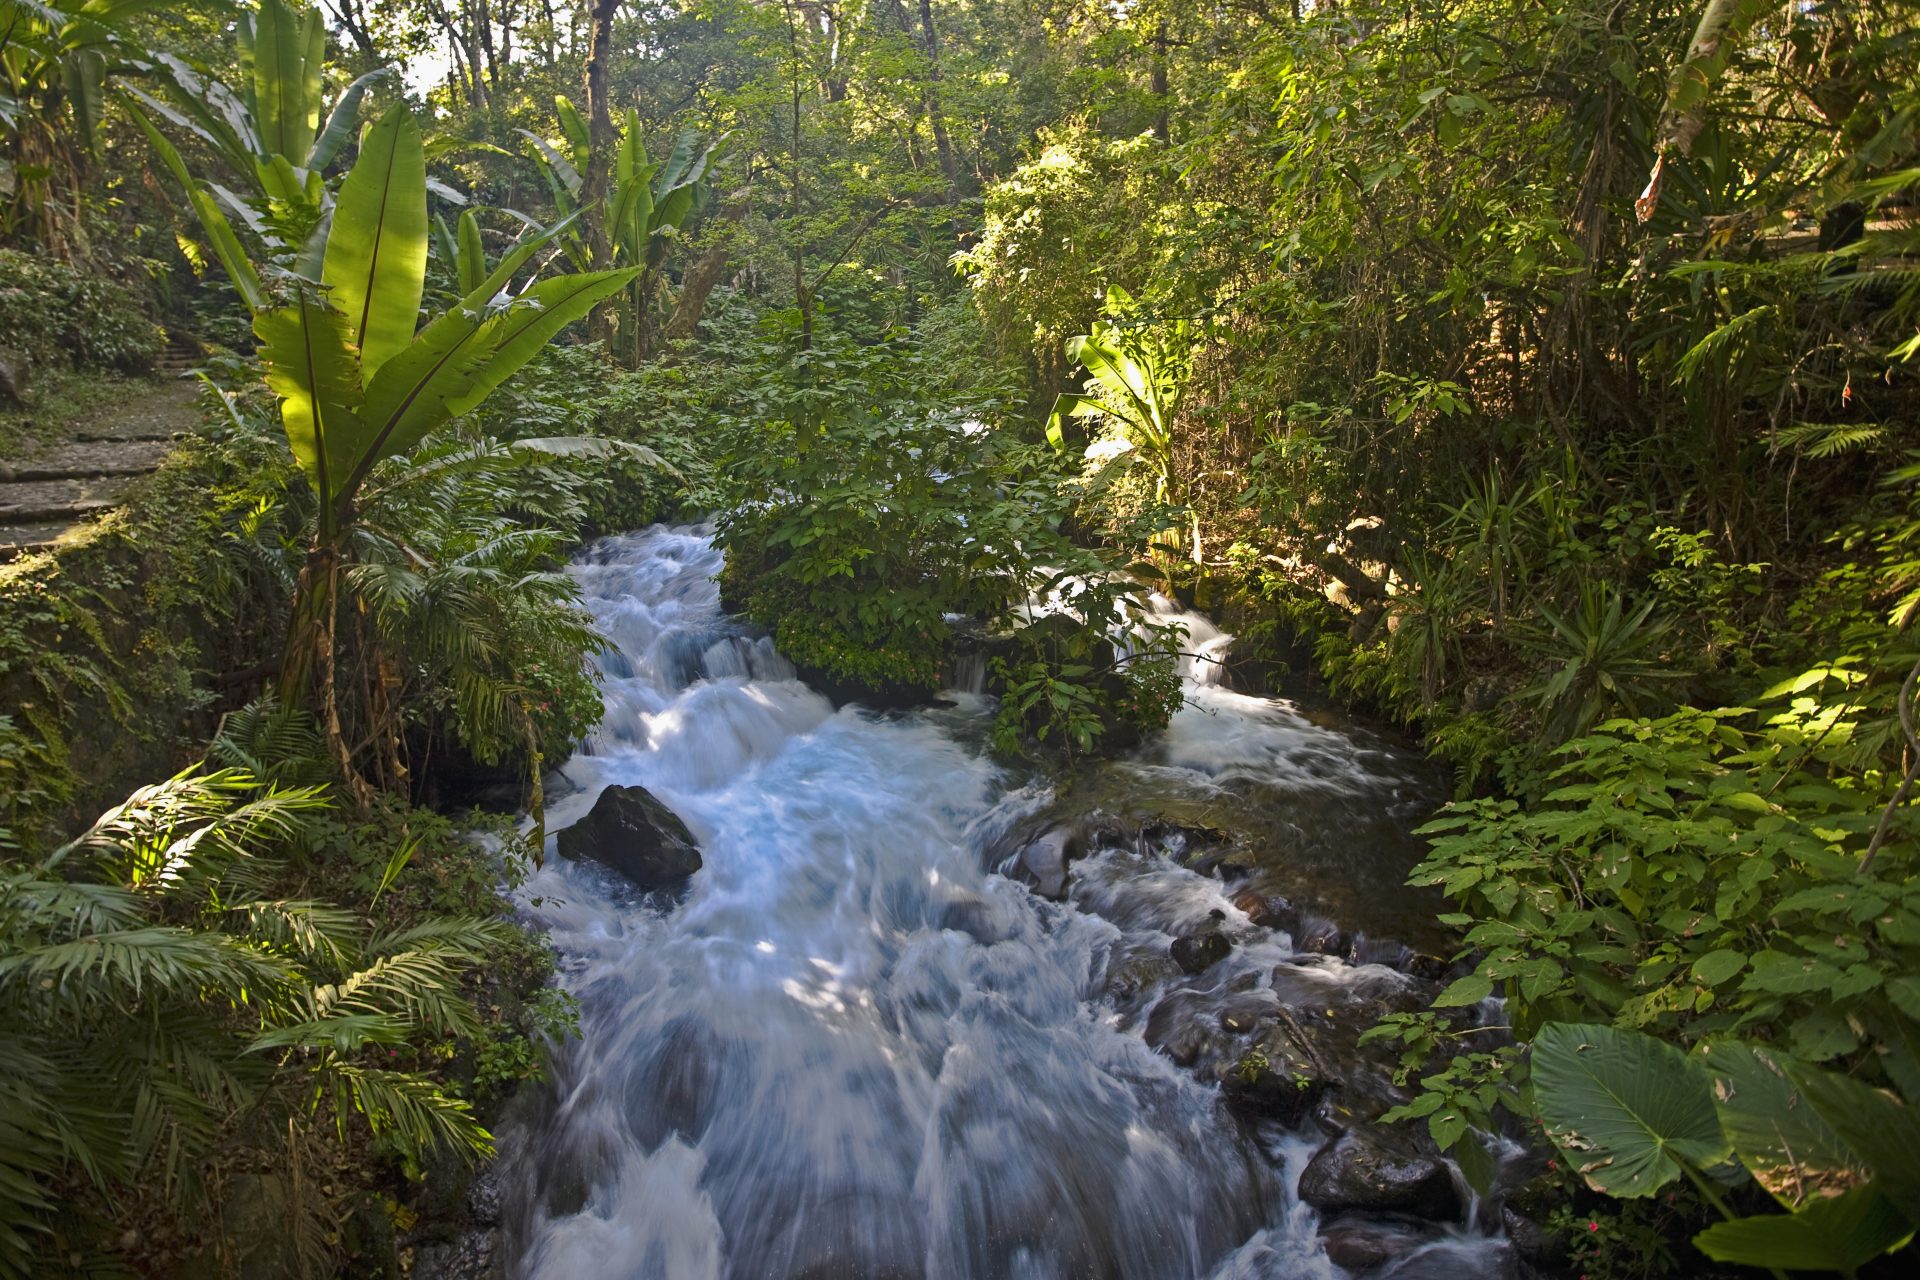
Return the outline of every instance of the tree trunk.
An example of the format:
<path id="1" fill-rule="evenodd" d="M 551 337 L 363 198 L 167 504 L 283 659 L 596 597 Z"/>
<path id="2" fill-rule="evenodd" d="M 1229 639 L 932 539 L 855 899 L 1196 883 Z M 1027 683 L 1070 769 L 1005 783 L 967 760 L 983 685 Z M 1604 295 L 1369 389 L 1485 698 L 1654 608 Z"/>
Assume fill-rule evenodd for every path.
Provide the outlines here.
<path id="1" fill-rule="evenodd" d="M 610 55 L 614 21 L 620 0 L 589 0 L 590 32 L 584 79 L 589 129 L 589 154 L 581 192 L 581 202 L 585 209 L 586 228 L 596 271 L 611 267 L 613 246 L 602 207 L 608 189 L 610 172 L 617 141 L 611 106 Z M 590 325 L 594 338 L 610 344 L 613 334 L 611 301 L 596 306 Z"/>
<path id="2" fill-rule="evenodd" d="M 1168 32 L 1164 20 L 1156 27 L 1151 43 L 1150 89 L 1155 101 L 1155 114 L 1152 128 L 1156 140 L 1165 146 L 1170 140 L 1169 112 Z"/>
<path id="3" fill-rule="evenodd" d="M 732 235 L 730 231 L 720 235 L 684 273 L 678 302 L 661 335 L 663 345 L 692 338 L 697 330 L 710 294 L 725 274 L 732 248 Z M 738 223 L 745 215 L 746 201 L 742 198 L 724 208 L 720 216 L 726 223 Z"/>
<path id="4" fill-rule="evenodd" d="M 953 199 L 958 193 L 958 165 L 945 124 L 939 90 L 941 80 L 938 36 L 932 9 L 932 0 L 920 0 L 919 9 L 925 51 L 928 61 L 928 78 L 925 99 L 927 112 L 940 166 L 949 188 L 948 199 Z"/>

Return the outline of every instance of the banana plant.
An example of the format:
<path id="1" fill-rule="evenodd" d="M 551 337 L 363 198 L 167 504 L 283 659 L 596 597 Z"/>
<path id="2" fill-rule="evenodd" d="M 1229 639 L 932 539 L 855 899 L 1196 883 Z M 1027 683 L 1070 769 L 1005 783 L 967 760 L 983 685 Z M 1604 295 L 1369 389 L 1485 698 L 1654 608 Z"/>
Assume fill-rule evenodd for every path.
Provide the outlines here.
<path id="1" fill-rule="evenodd" d="M 0 0 L 0 121 L 5 127 L 8 154 L 0 158 L 0 181 L 6 193 L 6 229 L 31 220 L 44 247 L 58 254 L 77 233 L 65 200 L 53 199 L 53 183 L 74 181 L 82 156 L 95 152 L 110 74 L 149 56 L 126 26 L 131 19 L 159 5 L 161 0 Z"/>
<path id="2" fill-rule="evenodd" d="M 295 591 L 293 615 L 280 672 L 280 698 L 289 705 L 318 705 L 335 744 L 336 761 L 351 784 L 354 774 L 339 741 L 331 696 L 337 585 L 349 548 L 361 488 L 379 464 L 409 450 L 436 427 L 471 411 L 564 328 L 634 281 L 638 267 L 561 275 L 513 289 L 529 260 L 563 228 L 552 228 L 515 246 L 453 306 L 418 329 L 429 241 L 424 146 L 419 126 L 405 105 L 397 105 L 370 127 L 339 190 L 315 274 L 286 269 L 269 289 L 244 256 L 217 206 L 204 197 L 195 203 L 216 246 L 232 246 L 235 256 L 221 255 L 254 310 L 254 329 L 267 382 L 280 401 L 282 425 L 294 457 L 311 484 L 317 505 L 315 534 Z"/>
<path id="3" fill-rule="evenodd" d="M 1048 441 L 1058 450 L 1065 449 L 1065 424 L 1069 418 L 1091 419 L 1104 425 L 1107 433 L 1087 448 L 1090 461 L 1131 451 L 1151 470 L 1155 502 L 1179 505 L 1184 499 L 1176 478 L 1172 454 L 1175 421 L 1187 375 L 1191 340 L 1189 324 L 1180 320 L 1155 329 L 1133 324 L 1096 321 L 1088 334 L 1070 337 L 1065 345 L 1069 360 L 1086 368 L 1090 376 L 1080 393 L 1064 393 L 1057 398 L 1046 427 Z M 1110 287 L 1107 308 L 1116 319 L 1133 310 L 1133 300 L 1122 288 Z M 1192 525 L 1193 557 L 1197 563 L 1202 550 L 1197 515 Z"/>
<path id="4" fill-rule="evenodd" d="M 398 82 L 390 67 L 369 71 L 348 84 L 328 107 L 324 90 L 326 22 L 319 8 L 295 7 L 282 0 L 261 0 L 255 12 L 240 16 L 237 31 L 242 76 L 238 92 L 178 57 L 156 53 L 147 68 L 158 94 L 130 84 L 125 91 L 139 106 L 204 142 L 245 185 L 244 193 L 210 182 L 207 189 L 236 217 L 272 246 L 297 245 L 317 233 L 333 199 L 322 175 L 356 133 L 366 94 L 383 81 Z"/>
<path id="5" fill-rule="evenodd" d="M 630 109 L 624 118 L 605 203 L 604 227 L 610 254 L 604 266 L 637 266 L 641 271 L 618 316 L 627 357 L 636 363 L 650 353 L 660 273 L 674 238 L 708 201 L 711 185 L 707 178 L 712 160 L 725 135 L 703 144 L 697 130 L 682 130 L 666 160 L 653 162 L 646 151 L 639 112 Z M 564 217 L 581 211 L 580 200 L 591 152 L 587 122 L 571 104 L 562 98 L 556 105 L 564 141 L 557 145 L 527 130 L 519 131 L 528 144 L 528 154 L 547 182 L 557 211 Z M 596 266 L 594 248 L 584 228 L 564 236 L 560 243 L 577 270 Z"/>

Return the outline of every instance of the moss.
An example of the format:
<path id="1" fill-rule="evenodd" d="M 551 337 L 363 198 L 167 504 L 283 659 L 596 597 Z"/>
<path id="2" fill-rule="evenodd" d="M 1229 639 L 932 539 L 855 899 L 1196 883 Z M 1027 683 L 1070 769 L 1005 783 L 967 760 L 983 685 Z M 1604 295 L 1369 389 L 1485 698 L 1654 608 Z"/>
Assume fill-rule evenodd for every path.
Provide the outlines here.
<path id="1" fill-rule="evenodd" d="M 135 486 L 125 507 L 67 533 L 52 547 L 0 566 L 0 704 L 9 708 L 11 723 L 0 728 L 0 756 L 35 783 L 0 795 L 0 824 L 30 848 L 81 824 L 124 795 L 129 786 L 171 773 L 192 759 L 212 732 L 219 713 L 252 693 L 250 685 L 223 680 L 224 673 L 260 666 L 278 643 L 281 588 L 259 565 L 256 547 L 273 532 L 255 524 L 261 486 L 273 483 L 273 462 L 190 441 L 167 465 Z"/>

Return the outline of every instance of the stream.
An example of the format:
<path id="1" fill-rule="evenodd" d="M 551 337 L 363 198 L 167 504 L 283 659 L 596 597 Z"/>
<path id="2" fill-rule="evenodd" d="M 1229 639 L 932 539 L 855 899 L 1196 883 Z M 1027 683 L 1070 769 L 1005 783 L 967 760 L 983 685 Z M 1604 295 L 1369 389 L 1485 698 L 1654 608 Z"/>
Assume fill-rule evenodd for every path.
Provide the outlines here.
<path id="1" fill-rule="evenodd" d="M 1402 887 L 1416 850 L 1407 832 L 1442 796 L 1424 763 L 1360 731 L 1220 686 L 1208 657 L 1188 660 L 1188 702 L 1163 736 L 1061 791 L 987 757 L 988 698 L 962 688 L 926 710 L 885 714 L 834 705 L 802 683 L 769 641 L 722 615 L 713 578 L 722 560 L 701 527 L 655 528 L 594 543 L 571 569 L 612 648 L 601 656 L 607 718 L 561 773 L 576 789 L 550 803 L 552 830 L 583 817 L 607 784 L 643 785 L 686 821 L 705 863 L 678 895 L 644 895 L 599 863 L 550 856 L 519 892 L 561 956 L 561 983 L 581 1001 L 582 1036 L 559 1052 L 552 1079 L 501 1138 L 500 1183 L 510 1275 L 544 1280 L 1133 1277 L 1170 1280 L 1343 1277 L 1295 1183 L 1325 1136 L 1325 1112 L 1283 1117 L 1228 1105 L 1219 1063 L 1245 1050 L 1224 1031 L 1200 1047 L 1191 1026 L 1236 1028 L 1309 1009 L 1346 1047 L 1379 1007 L 1419 1007 L 1432 986 L 1408 970 L 1418 948 L 1440 946 L 1430 898 Z M 1465 1224 L 1380 1225 L 1409 1233 L 1397 1256 L 1369 1275 L 1439 1278 L 1497 1274 L 1505 1245 Z M 1197 930 L 1231 952 L 1192 975 L 1168 951 Z M 1228 640 L 1193 614 L 1188 649 L 1217 656 Z"/>

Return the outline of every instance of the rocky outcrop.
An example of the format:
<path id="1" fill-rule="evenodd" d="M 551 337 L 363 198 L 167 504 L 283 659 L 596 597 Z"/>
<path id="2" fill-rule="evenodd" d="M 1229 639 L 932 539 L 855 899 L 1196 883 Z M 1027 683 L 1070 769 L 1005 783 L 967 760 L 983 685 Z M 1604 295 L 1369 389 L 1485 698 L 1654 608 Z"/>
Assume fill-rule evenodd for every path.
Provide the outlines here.
<path id="1" fill-rule="evenodd" d="M 1320 1210 L 1402 1214 L 1439 1221 L 1453 1221 L 1462 1215 L 1464 1207 L 1449 1167 L 1416 1130 L 1362 1124 L 1331 1140 L 1314 1155 L 1299 1178 L 1300 1199 Z"/>
<path id="2" fill-rule="evenodd" d="M 702 859 L 687 827 L 674 813 L 648 791 L 638 786 L 608 785 L 582 820 L 558 832 L 557 848 L 564 857 L 594 860 L 614 869 L 643 891 L 672 888 L 682 883 L 702 867 Z"/>

